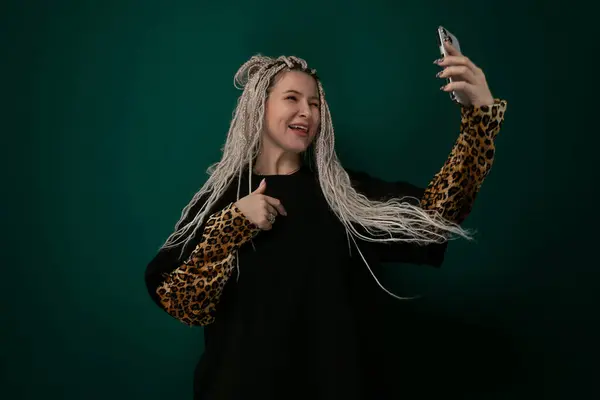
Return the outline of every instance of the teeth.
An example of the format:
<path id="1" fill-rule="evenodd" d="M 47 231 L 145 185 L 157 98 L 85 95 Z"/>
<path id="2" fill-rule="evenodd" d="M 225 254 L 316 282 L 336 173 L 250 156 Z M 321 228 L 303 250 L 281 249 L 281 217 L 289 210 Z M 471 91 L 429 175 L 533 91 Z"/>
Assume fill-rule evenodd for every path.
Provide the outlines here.
<path id="1" fill-rule="evenodd" d="M 307 128 L 302 126 L 295 125 L 291 125 L 289 126 L 293 129 L 300 129 L 306 131 L 307 131 Z"/>

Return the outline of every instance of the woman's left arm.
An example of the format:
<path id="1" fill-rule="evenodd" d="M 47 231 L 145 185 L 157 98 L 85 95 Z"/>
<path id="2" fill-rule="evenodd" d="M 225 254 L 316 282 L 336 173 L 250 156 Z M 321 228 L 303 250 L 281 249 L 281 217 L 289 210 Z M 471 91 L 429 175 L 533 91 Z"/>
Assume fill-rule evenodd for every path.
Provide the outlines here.
<path id="1" fill-rule="evenodd" d="M 495 139 L 502 126 L 507 105 L 507 101 L 493 98 L 482 70 L 446 41 L 445 46 L 448 51 L 448 56 L 435 62 L 444 69 L 436 75 L 441 78 L 452 77 L 452 82 L 442 87 L 443 92 L 458 91 L 466 97 L 466 103 L 461 105 L 461 121 L 460 134 L 447 160 L 439 172 L 434 176 L 421 199 L 421 208 L 436 211 L 448 220 L 461 224 L 471 211 L 475 198 L 492 166 L 495 154 Z"/>
<path id="2" fill-rule="evenodd" d="M 500 129 L 507 103 L 502 100 L 495 100 L 493 105 L 477 107 L 462 107 L 460 134 L 443 166 L 424 190 L 405 182 L 386 182 L 361 174 L 353 172 L 357 188 L 369 194 L 371 198 L 382 199 L 407 196 L 419 199 L 421 208 L 436 211 L 447 220 L 460 224 L 465 220 L 472 208 L 475 198 L 491 168 L 495 152 L 494 140 Z M 429 265 L 439 267 L 444 260 L 448 242 L 431 244 L 423 246 L 402 242 L 398 243 L 389 243 L 369 244 L 378 260 L 382 262 L 394 262 Z"/>
<path id="3" fill-rule="evenodd" d="M 423 209 L 435 211 L 448 220 L 461 224 L 471 211 L 476 197 L 493 164 L 495 153 L 495 140 L 502 126 L 507 105 L 507 101 L 493 98 L 483 73 L 479 68 L 446 42 L 449 56 L 435 62 L 444 68 L 437 76 L 441 78 L 452 77 L 452 83 L 441 87 L 445 91 L 460 91 L 468 101 L 461 105 L 461 115 L 460 134 L 443 166 L 430 182 L 426 189 L 421 189 L 405 182 L 386 183 L 360 174 L 355 174 L 358 186 L 375 198 L 403 197 L 408 196 L 419 199 L 420 205 Z M 399 262 L 440 266 L 443 262 L 448 243 L 444 243 L 421 246 L 406 243 L 369 245 L 380 262 Z"/>

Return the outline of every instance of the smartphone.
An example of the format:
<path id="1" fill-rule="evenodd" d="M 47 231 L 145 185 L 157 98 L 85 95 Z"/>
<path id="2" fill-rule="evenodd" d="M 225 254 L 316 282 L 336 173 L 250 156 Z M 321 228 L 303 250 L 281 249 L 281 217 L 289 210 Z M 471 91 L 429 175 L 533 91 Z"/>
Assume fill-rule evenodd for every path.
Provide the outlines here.
<path id="1" fill-rule="evenodd" d="M 449 40 L 450 43 L 459 51 L 461 51 L 459 41 L 455 35 L 442 26 L 439 26 L 437 30 L 437 41 L 440 53 L 440 55 L 444 57 L 448 55 L 446 50 L 443 44 L 445 40 Z M 449 94 L 452 101 L 463 104 L 467 101 L 463 94 L 452 90 Z M 452 82 L 452 78 L 446 78 L 447 83 Z"/>

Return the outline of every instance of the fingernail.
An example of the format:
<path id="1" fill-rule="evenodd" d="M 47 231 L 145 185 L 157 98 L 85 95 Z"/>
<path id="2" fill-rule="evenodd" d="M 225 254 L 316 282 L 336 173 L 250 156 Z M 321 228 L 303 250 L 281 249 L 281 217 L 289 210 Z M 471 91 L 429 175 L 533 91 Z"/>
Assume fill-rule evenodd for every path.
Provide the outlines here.
<path id="1" fill-rule="evenodd" d="M 436 77 L 439 77 L 437 78 L 441 77 L 441 76 L 443 72 L 444 71 L 439 71 L 436 75 Z"/>
<path id="2" fill-rule="evenodd" d="M 433 62 L 434 64 L 438 64 L 438 65 L 444 60 L 441 58 L 439 59 L 438 59 Z"/>
<path id="3" fill-rule="evenodd" d="M 447 85 L 444 85 L 440 87 L 440 91 L 441 89 L 443 91 L 446 86 Z"/>

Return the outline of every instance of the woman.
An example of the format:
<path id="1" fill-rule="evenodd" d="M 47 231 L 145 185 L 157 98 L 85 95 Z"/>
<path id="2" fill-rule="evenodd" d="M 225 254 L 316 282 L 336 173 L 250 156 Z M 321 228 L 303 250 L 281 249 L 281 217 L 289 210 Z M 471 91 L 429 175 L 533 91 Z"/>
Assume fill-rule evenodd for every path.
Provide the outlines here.
<path id="1" fill-rule="evenodd" d="M 321 83 L 305 61 L 294 57 L 269 58 L 256 55 L 240 68 L 235 79 L 243 88 L 224 147 L 222 160 L 210 169 L 210 178 L 185 208 L 175 230 L 146 269 L 146 281 L 149 293 L 158 306 L 185 324 L 205 327 L 205 351 L 195 374 L 195 398 L 200 399 L 338 399 L 372 399 L 377 385 L 373 368 L 384 349 L 377 339 L 377 328 L 383 326 L 379 307 L 384 289 L 377 280 L 377 266 L 385 262 L 402 262 L 440 266 L 449 238 L 470 236 L 460 225 L 468 213 L 494 158 L 494 140 L 503 120 L 506 103 L 492 97 L 481 70 L 447 43 L 450 56 L 436 62 L 443 68 L 437 77 L 454 79 L 441 90 L 465 92 L 471 104 L 462 105 L 461 133 L 446 163 L 425 190 L 403 182 L 387 183 L 362 173 L 343 169 L 334 151 L 334 131 Z"/>

